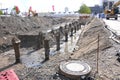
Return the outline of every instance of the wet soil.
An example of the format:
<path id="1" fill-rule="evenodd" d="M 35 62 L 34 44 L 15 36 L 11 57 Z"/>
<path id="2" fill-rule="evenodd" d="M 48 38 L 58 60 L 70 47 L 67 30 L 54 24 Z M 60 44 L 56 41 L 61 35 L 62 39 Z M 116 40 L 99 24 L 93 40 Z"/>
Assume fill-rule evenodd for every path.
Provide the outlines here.
<path id="1" fill-rule="evenodd" d="M 93 44 L 90 49 L 94 49 L 95 50 L 86 51 L 90 48 L 85 49 L 86 53 L 82 55 L 78 55 L 83 53 L 79 51 L 82 48 L 76 48 L 69 52 L 70 51 L 60 52 L 60 51 L 55 54 L 50 56 L 50 60 L 46 61 L 44 61 L 44 49 L 42 49 L 35 51 L 34 52 L 32 48 L 21 48 L 20 51 L 22 56 L 21 59 L 22 60 L 21 63 L 17 64 L 14 64 L 15 60 L 14 54 L 14 50 L 11 50 L 4 53 L 0 54 L 0 71 L 2 71 L 8 69 L 14 69 L 14 70 L 19 78 L 21 80 L 72 80 L 64 76 L 59 74 L 59 66 L 62 61 L 73 60 L 73 59 L 80 60 L 80 61 L 88 63 L 91 66 L 92 70 L 90 76 L 96 80 L 95 75 L 96 77 L 96 61 L 97 47 L 95 46 L 97 43 L 98 42 L 94 43 Z M 99 68 L 98 66 L 99 72 L 99 80 L 119 80 L 120 78 L 120 64 L 117 60 L 118 56 L 115 55 L 119 52 L 120 44 L 117 43 L 112 40 L 113 39 L 108 38 L 107 40 L 106 38 L 105 41 L 111 40 L 109 44 L 111 44 L 108 48 L 107 45 L 104 49 L 100 49 L 99 54 Z M 90 37 L 93 33 L 92 32 L 94 32 L 95 35 L 97 33 L 95 32 L 99 31 L 99 30 L 101 26 L 98 26 L 98 28 L 95 29 L 95 28 L 93 29 L 94 31 L 91 31 L 90 27 L 89 29 L 87 27 L 87 31 L 88 33 L 90 29 L 91 35 L 87 34 L 85 35 L 89 37 L 86 37 L 90 39 Z M 82 43 L 81 45 L 81 41 L 80 39 L 82 38 L 80 34 L 79 42 L 78 40 L 79 45 L 77 46 L 82 47 L 80 46 L 86 43 Z M 93 27 L 96 23 L 91 22 Z M 107 35 L 101 35 L 104 36 L 109 37 L 109 35 L 105 34 Z M 84 26 L 82 30 L 88 26 Z M 31 54 L 33 58 L 34 56 L 34 59 L 30 57 Z M 89 44 L 87 44 L 83 46 L 87 46 Z M 93 39 L 91 37 L 91 40 L 87 40 L 90 41 Z M 98 21 L 97 23 L 102 23 Z M 29 58 L 31 60 L 29 63 Z M 28 64 L 32 64 L 29 66 Z M 102 42 L 102 40 L 100 40 L 101 42 Z M 96 31 L 96 29 L 98 30 Z M 82 41 L 84 41 L 83 39 Z M 67 47 L 69 47 L 68 45 Z M 27 57 L 26 55 L 27 53 Z M 38 55 L 39 53 L 39 57 Z"/>

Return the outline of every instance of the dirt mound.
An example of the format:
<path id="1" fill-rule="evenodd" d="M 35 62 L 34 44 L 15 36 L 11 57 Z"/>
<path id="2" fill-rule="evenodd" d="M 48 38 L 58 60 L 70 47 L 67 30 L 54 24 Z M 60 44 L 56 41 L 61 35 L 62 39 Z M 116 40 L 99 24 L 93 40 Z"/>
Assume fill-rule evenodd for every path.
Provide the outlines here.
<path id="1" fill-rule="evenodd" d="M 78 58 L 80 55 L 88 53 L 92 53 L 92 52 L 97 50 L 98 44 L 98 34 L 99 36 L 99 46 L 101 50 L 105 49 L 111 46 L 112 46 L 110 39 L 109 40 L 110 32 L 105 28 L 105 24 L 100 20 L 96 18 L 92 20 L 91 23 L 90 23 L 84 27 L 81 33 L 79 42 L 77 43 L 80 45 L 78 45 L 80 49 L 79 51 L 75 53 L 72 57 L 74 58 Z"/>
<path id="2" fill-rule="evenodd" d="M 7 36 L 5 35 L 12 34 L 21 34 L 26 33 L 30 31 L 33 31 L 37 29 L 42 29 L 47 28 L 47 29 L 53 25 L 59 24 L 60 23 L 65 22 L 65 19 L 61 18 L 46 17 L 24 17 L 26 18 L 21 17 L 9 16 L 11 17 L 1 16 L 0 19 L 0 24 L 1 22 L 0 27 L 0 37 Z"/>

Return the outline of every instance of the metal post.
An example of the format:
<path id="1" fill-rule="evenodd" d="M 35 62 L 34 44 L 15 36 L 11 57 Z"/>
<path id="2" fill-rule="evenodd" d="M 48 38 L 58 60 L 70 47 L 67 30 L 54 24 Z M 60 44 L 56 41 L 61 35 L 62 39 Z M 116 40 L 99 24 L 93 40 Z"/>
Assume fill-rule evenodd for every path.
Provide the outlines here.
<path id="1" fill-rule="evenodd" d="M 78 31 L 79 29 L 79 25 L 76 21 L 76 25 Z"/>
<path id="2" fill-rule="evenodd" d="M 81 26 L 77 23 L 76 22 L 77 28 L 77 30 L 81 29 L 79 27 Z"/>
<path id="3" fill-rule="evenodd" d="M 68 40 L 68 31 L 69 30 L 65 29 L 65 42 L 69 41 Z"/>
<path id="4" fill-rule="evenodd" d="M 61 26 L 59 29 L 60 33 L 64 34 L 63 29 Z"/>
<path id="5" fill-rule="evenodd" d="M 76 26 L 77 28 L 75 21 L 74 23 L 74 33 L 76 33 Z"/>
<path id="6" fill-rule="evenodd" d="M 73 27 L 71 27 L 71 35 L 69 36 L 73 36 Z"/>
<path id="7" fill-rule="evenodd" d="M 60 49 L 60 32 L 56 33 L 56 44 L 57 42 L 56 46 L 57 45 L 56 51 L 59 51 Z"/>
<path id="8" fill-rule="evenodd" d="M 97 47 L 98 45 L 97 52 L 97 73 L 99 73 L 99 33 L 98 35 L 98 42 Z"/>
<path id="9" fill-rule="evenodd" d="M 77 23 L 79 24 L 79 29 L 81 29 L 81 23 Z"/>
<path id="10" fill-rule="evenodd" d="M 19 52 L 20 43 L 21 41 L 14 38 L 13 37 L 12 42 L 15 53 L 16 63 L 19 63 L 20 61 L 20 50 Z"/>
<path id="11" fill-rule="evenodd" d="M 44 43 L 45 53 L 45 60 L 49 60 L 49 51 L 50 53 L 49 41 L 48 39 L 44 39 Z"/>
<path id="12" fill-rule="evenodd" d="M 67 29 L 67 25 L 65 25 L 65 29 Z"/>
<path id="13" fill-rule="evenodd" d="M 38 37 L 38 42 L 37 46 L 38 44 L 38 49 L 42 48 L 43 46 L 43 33 L 41 32 L 39 32 Z"/>

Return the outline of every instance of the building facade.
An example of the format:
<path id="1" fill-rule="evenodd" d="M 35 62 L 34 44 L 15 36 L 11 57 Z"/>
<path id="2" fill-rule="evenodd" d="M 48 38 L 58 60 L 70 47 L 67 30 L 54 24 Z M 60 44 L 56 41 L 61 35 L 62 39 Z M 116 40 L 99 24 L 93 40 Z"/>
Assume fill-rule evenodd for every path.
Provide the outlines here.
<path id="1" fill-rule="evenodd" d="M 95 7 L 90 7 L 92 13 L 95 14 L 102 13 L 103 11 L 103 7 L 98 5 L 93 6 Z"/>

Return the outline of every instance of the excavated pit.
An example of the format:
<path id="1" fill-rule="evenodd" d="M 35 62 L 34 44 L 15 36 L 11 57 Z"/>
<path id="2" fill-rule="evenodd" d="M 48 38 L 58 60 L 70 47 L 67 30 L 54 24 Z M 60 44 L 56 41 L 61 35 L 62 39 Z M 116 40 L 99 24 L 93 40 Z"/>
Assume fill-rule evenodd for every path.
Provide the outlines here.
<path id="1" fill-rule="evenodd" d="M 51 52 L 50 58 L 48 61 L 44 62 L 41 61 L 43 61 L 45 57 L 44 50 L 43 48 L 37 49 L 38 35 L 40 31 L 41 32 L 42 31 L 41 28 L 32 29 L 33 28 L 33 24 L 32 27 L 32 28 L 24 30 L 23 29 L 21 33 L 19 31 L 17 32 L 21 34 L 16 34 L 17 30 L 16 31 L 15 33 L 8 32 L 6 28 L 5 32 L 4 32 L 3 27 L 1 32 L 3 31 L 5 34 L 3 35 L 0 36 L 2 36 L 0 40 L 1 40 L 2 44 L 5 42 L 11 42 L 12 37 L 15 36 L 19 37 L 21 40 L 21 46 L 20 50 L 22 63 L 20 64 L 13 64 L 15 61 L 15 56 L 13 48 L 8 51 L 0 54 L 0 71 L 2 71 L 8 69 L 14 69 L 16 73 L 20 80 L 70 80 L 72 79 L 68 77 L 70 76 L 65 76 L 58 73 L 59 71 L 59 67 L 60 63 L 65 61 L 65 62 L 73 60 L 87 63 L 92 69 L 90 75 L 88 76 L 92 77 L 93 80 L 96 80 L 96 76 L 95 78 L 96 72 L 96 58 L 97 44 L 98 38 L 97 40 L 98 33 L 100 36 L 100 43 L 99 47 L 100 47 L 99 51 L 100 56 L 99 61 L 99 77 L 104 80 L 115 80 L 119 79 L 120 74 L 119 76 L 120 68 L 119 70 L 120 65 L 117 61 L 115 55 L 117 50 L 118 51 L 120 46 L 114 42 L 109 38 L 111 34 L 110 34 L 108 29 L 105 28 L 105 24 L 102 21 L 102 20 L 96 18 L 92 18 L 85 21 L 87 23 L 83 23 L 86 24 L 80 27 L 82 28 L 75 33 L 77 34 L 73 33 L 73 37 L 70 37 L 71 32 L 69 35 L 68 42 L 64 42 L 64 36 L 61 32 L 61 47 L 60 51 L 62 52 L 56 51 L 55 52 L 56 45 L 57 44 L 53 42 L 56 40 L 52 37 L 50 38 Z M 74 63 L 66 66 L 66 68 L 67 68 L 72 71 L 81 71 L 84 69 L 83 64 L 81 67 L 81 64 L 74 64 Z M 44 30 L 48 30 L 47 32 L 50 32 L 49 35 L 54 34 L 49 31 L 51 30 L 52 32 L 53 28 L 46 28 L 45 26 L 46 29 L 44 29 L 43 32 L 44 33 Z M 75 67 L 77 68 L 75 69 L 74 69 L 70 66 L 78 66 L 82 68 Z M 66 23 L 70 21 L 70 22 L 75 20 L 69 18 L 67 22 Z M 2 23 L 4 27 L 6 25 L 7 27 L 6 23 Z M 32 20 L 33 20 L 32 23 L 37 19 L 33 18 Z M 85 79 L 89 80 L 92 78 L 87 78 Z M 31 22 L 29 19 L 32 19 L 30 18 L 25 19 L 27 20 L 27 19 Z M 55 33 L 54 31 L 55 34 L 57 30 L 55 29 L 54 29 Z M 4 36 L 6 35 L 6 31 L 7 33 L 7 36 Z M 42 29 L 44 28 L 44 26 L 43 25 Z M 9 36 L 10 39 L 8 39 L 8 36 Z M 4 20 L 8 20 L 3 18 Z M 77 44 L 77 48 L 76 46 L 75 44 Z M 35 48 L 35 50 L 32 49 Z M 50 21 L 52 20 L 47 20 Z M 25 31 L 28 30 L 27 32 Z M 30 31 L 33 30 L 32 32 Z"/>
<path id="2" fill-rule="evenodd" d="M 77 42 L 79 38 L 79 36 L 81 32 L 81 30 L 77 31 L 71 38 L 69 35 L 68 40 L 68 42 L 66 42 L 64 41 L 64 37 L 61 39 L 60 44 L 60 50 L 58 51 L 56 51 L 56 44 L 54 44 L 54 45 L 50 47 L 50 51 L 49 55 L 54 57 L 54 55 L 61 54 L 72 53 L 76 50 L 75 49 L 77 50 L 78 46 L 76 46 Z M 42 65 L 42 61 L 44 61 L 44 56 L 45 52 L 44 54 L 44 48 L 39 49 L 41 50 L 37 50 L 30 53 L 29 51 L 27 54 L 26 54 L 22 56 L 21 57 L 22 63 L 25 64 L 26 67 L 33 67 L 31 68 L 35 67 L 33 68 L 37 67 L 36 68 L 41 66 Z M 42 56 L 42 60 L 41 57 L 40 58 L 41 54 L 43 54 Z"/>
<path id="3" fill-rule="evenodd" d="M 22 40 L 21 47 L 26 47 L 26 48 L 34 46 L 34 44 L 38 43 L 37 42 L 37 39 L 36 39 L 38 36 L 39 32 L 44 31 L 46 31 L 50 29 L 50 31 L 53 27 L 53 26 L 57 25 L 55 26 L 62 24 L 62 23 L 66 23 L 72 20 L 72 19 L 61 18 L 60 16 L 60 18 L 56 17 L 48 17 L 50 16 L 46 17 L 22 17 L 8 16 L 10 17 L 4 16 L 0 16 L 0 24 L 1 22 L 0 27 L 0 53 L 3 52 L 10 50 L 12 47 L 11 39 L 16 36 L 20 38 Z"/>
<path id="4" fill-rule="evenodd" d="M 20 47 L 23 48 L 32 48 L 36 50 L 39 45 L 38 46 L 39 38 L 39 33 L 42 32 L 44 37 L 46 34 L 47 33 L 50 40 L 50 46 L 52 46 L 56 44 L 53 32 L 54 32 L 58 31 L 60 27 L 63 29 L 60 33 L 61 34 L 60 39 L 63 39 L 64 35 L 63 30 L 64 32 L 65 25 L 67 25 L 69 27 L 69 24 L 75 22 L 77 20 L 78 22 L 78 18 L 74 17 L 59 17 L 61 18 L 57 17 L 24 17 L 26 18 L 21 17 L 17 17 L 11 16 L 12 17 L 1 16 L 0 19 L 0 24 L 1 22 L 0 27 L 0 53 L 7 51 L 11 49 L 12 49 L 12 45 L 11 41 L 13 37 L 17 37 L 21 40 Z M 67 34 L 70 34 L 70 30 L 69 33 Z M 43 46 L 42 44 L 41 49 Z M 69 30 L 69 28 L 67 29 Z"/>

